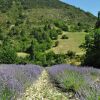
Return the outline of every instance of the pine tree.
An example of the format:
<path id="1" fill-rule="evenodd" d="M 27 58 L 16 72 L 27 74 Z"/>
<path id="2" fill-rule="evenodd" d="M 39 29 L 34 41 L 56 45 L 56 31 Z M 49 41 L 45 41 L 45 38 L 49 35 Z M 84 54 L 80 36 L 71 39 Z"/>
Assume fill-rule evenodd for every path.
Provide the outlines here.
<path id="1" fill-rule="evenodd" d="M 100 20 L 100 10 L 98 13 L 98 20 Z"/>
<path id="2" fill-rule="evenodd" d="M 35 60 L 35 51 L 34 40 L 33 42 L 32 40 L 31 45 L 29 49 L 30 56 L 31 60 Z"/>
<path id="3" fill-rule="evenodd" d="M 98 19 L 96 23 L 96 28 L 100 28 L 100 10 L 98 13 Z"/>

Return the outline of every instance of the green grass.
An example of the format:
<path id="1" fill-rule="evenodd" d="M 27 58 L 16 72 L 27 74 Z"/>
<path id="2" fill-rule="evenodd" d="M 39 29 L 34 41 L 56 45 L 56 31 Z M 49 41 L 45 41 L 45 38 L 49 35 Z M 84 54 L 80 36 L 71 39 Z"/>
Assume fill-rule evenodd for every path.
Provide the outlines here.
<path id="1" fill-rule="evenodd" d="M 0 92 L 0 100 L 11 100 L 11 99 L 13 95 L 13 94 L 6 86 L 2 92 L 1 94 Z"/>
<path id="2" fill-rule="evenodd" d="M 83 50 L 78 47 L 84 42 L 85 38 L 85 35 L 88 33 L 82 32 L 65 32 L 62 34 L 66 34 L 69 38 L 70 39 L 61 39 L 61 35 L 62 36 L 61 34 L 58 38 L 59 44 L 57 47 L 54 47 L 50 50 L 53 50 L 56 54 L 63 53 L 68 53 L 66 52 L 70 50 L 75 52 L 80 55 L 84 53 L 85 52 L 81 51 Z"/>
<path id="3" fill-rule="evenodd" d="M 18 52 L 17 55 L 19 57 L 24 58 L 28 56 L 30 55 L 27 53 L 22 52 Z"/>

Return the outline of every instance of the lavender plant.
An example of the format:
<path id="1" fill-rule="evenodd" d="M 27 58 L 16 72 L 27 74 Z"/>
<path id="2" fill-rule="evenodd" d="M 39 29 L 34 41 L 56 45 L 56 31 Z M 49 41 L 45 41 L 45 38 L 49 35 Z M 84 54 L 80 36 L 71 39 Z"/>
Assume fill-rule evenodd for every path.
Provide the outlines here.
<path id="1" fill-rule="evenodd" d="M 71 91 L 74 92 L 78 91 L 80 87 L 84 84 L 84 80 L 82 75 L 79 73 L 74 71 L 66 70 L 62 73 L 59 73 L 57 76 L 57 81 L 59 81 L 59 83 L 63 84 L 67 91 Z M 62 80 L 61 78 L 62 76 Z"/>
<path id="2" fill-rule="evenodd" d="M 9 89 L 7 89 L 9 88 L 5 86 L 3 90 L 2 91 L 1 93 L 0 91 L 0 100 L 11 100 L 13 96 L 13 100 L 14 99 L 14 95 L 12 91 Z"/>
<path id="3" fill-rule="evenodd" d="M 61 89 L 61 86 L 64 90 L 65 92 L 65 89 L 68 93 L 71 89 L 72 93 L 74 90 L 74 94 L 76 98 L 77 97 L 81 100 L 100 100 L 98 99 L 100 95 L 100 70 L 98 69 L 97 69 L 90 67 L 77 67 L 69 65 L 56 65 L 54 66 L 53 66 L 49 68 L 47 68 L 48 71 L 53 81 L 53 82 L 57 83 L 57 86 L 58 84 Z"/>
<path id="4" fill-rule="evenodd" d="M 1 96 L 0 100 L 2 100 L 1 98 L 9 97 L 10 98 L 6 100 L 11 100 L 11 97 L 14 98 L 22 93 L 23 93 L 26 88 L 27 87 L 34 82 L 36 82 L 34 81 L 38 78 L 42 71 L 43 70 L 42 67 L 35 65 L 0 65 L 0 98 Z M 5 100 L 7 99 L 2 99 Z"/>

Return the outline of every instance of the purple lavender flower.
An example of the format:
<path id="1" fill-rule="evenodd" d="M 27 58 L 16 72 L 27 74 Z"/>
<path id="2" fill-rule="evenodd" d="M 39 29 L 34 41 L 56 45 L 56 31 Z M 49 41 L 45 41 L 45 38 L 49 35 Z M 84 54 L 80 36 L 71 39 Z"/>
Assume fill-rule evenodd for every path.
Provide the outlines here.
<path id="1" fill-rule="evenodd" d="M 80 87 L 76 93 L 75 96 L 79 97 L 79 99 L 84 100 L 93 100 L 98 97 L 96 94 L 100 95 L 100 69 L 96 69 L 92 67 L 79 67 L 68 65 L 62 64 L 64 65 L 55 65 L 51 67 L 48 67 L 47 69 L 52 80 L 57 83 L 57 85 L 62 85 L 64 89 L 65 87 L 65 90 L 67 85 L 67 87 L 72 85 L 69 85 L 72 84 L 76 87 L 79 83 Z M 81 82 L 80 81 L 84 82 L 85 83 L 80 85 Z M 73 82 L 76 81 L 75 83 Z M 70 84 L 69 83 L 67 82 L 70 82 Z M 60 87 L 62 86 L 58 86 Z M 75 85 L 76 83 L 76 86 Z"/>
<path id="2" fill-rule="evenodd" d="M 0 93 L 2 93 L 2 90 L 6 87 L 10 90 L 14 92 L 19 95 L 20 94 L 23 92 L 24 92 L 25 88 L 30 85 L 38 78 L 41 73 L 43 69 L 42 67 L 35 65 L 16 65 L 10 64 L 12 65 L 0 65 Z"/>

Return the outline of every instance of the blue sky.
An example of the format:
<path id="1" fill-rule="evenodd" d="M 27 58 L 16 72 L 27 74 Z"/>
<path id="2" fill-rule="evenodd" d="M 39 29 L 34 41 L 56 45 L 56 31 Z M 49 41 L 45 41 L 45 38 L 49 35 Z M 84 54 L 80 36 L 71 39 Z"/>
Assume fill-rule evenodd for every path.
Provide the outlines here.
<path id="1" fill-rule="evenodd" d="M 88 11 L 97 16 L 98 11 L 100 11 L 100 0 L 59 0 L 65 2 L 72 5 L 76 5 L 75 6 L 80 8 L 86 11 Z"/>

